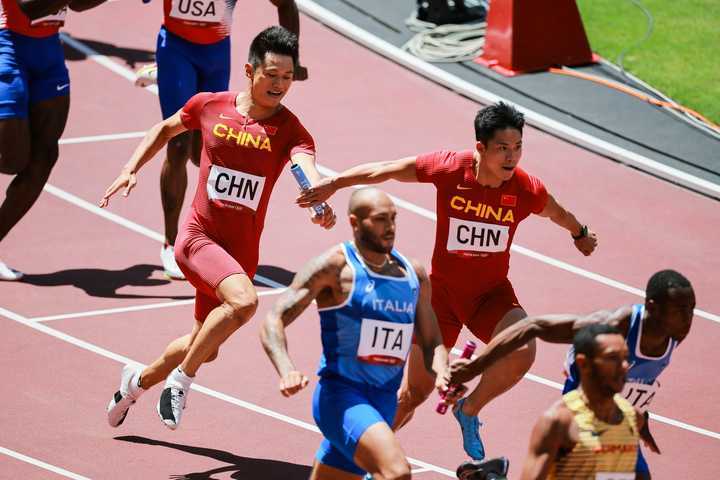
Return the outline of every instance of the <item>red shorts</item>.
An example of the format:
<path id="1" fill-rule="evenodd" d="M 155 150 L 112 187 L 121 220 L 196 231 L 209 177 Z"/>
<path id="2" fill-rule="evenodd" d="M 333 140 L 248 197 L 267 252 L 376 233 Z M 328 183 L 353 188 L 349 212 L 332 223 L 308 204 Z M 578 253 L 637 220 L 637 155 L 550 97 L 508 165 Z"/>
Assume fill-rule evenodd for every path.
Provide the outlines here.
<path id="1" fill-rule="evenodd" d="M 461 331 L 463 324 L 479 339 L 485 343 L 489 342 L 497 325 L 508 312 L 515 308 L 522 308 L 516 296 L 511 283 L 508 279 L 489 290 L 479 293 L 471 294 L 460 292 L 431 276 L 432 295 L 431 301 L 442 335 L 444 345 L 449 348 L 454 346 Z"/>
<path id="2" fill-rule="evenodd" d="M 196 320 L 203 322 L 211 311 L 223 303 L 217 298 L 216 290 L 220 283 L 229 276 L 235 274 L 245 274 L 252 278 L 257 268 L 257 260 L 248 260 L 239 255 L 235 257 L 225 248 L 207 234 L 205 229 L 193 212 L 179 231 L 175 246 L 175 258 L 180 269 L 196 290 L 195 311 Z M 250 258 L 258 259 L 256 255 Z"/>

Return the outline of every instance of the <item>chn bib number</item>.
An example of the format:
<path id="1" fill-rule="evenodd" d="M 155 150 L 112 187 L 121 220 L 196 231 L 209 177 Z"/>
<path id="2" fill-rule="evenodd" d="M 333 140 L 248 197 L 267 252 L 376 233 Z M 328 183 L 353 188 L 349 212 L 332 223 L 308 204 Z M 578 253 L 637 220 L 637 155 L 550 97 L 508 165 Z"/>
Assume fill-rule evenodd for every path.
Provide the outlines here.
<path id="1" fill-rule="evenodd" d="M 226 0 L 172 0 L 170 16 L 177 19 L 209 23 L 221 23 L 225 15 L 226 4 Z"/>
<path id="2" fill-rule="evenodd" d="M 208 176 L 207 185 L 207 193 L 210 200 L 220 200 L 241 205 L 256 211 L 264 188 L 265 178 L 247 173 L 215 165 L 212 165 Z"/>
<path id="3" fill-rule="evenodd" d="M 625 399 L 642 412 L 645 412 L 650 406 L 656 394 L 659 387 L 659 383 L 655 382 L 651 385 L 634 382 L 626 382 L 625 386 L 621 394 Z"/>
<path id="4" fill-rule="evenodd" d="M 596 473 L 595 480 L 635 480 L 635 472 L 600 472 Z"/>
<path id="5" fill-rule="evenodd" d="M 503 252 L 507 249 L 509 237 L 509 227 L 507 226 L 476 222 L 450 217 L 447 245 L 447 251 Z"/>
<path id="6" fill-rule="evenodd" d="M 36 27 L 45 26 L 58 25 L 62 26 L 64 24 L 67 11 L 67 7 L 64 7 L 56 12 L 51 14 L 31 21 L 31 26 Z"/>
<path id="7" fill-rule="evenodd" d="M 368 363 L 392 365 L 404 364 L 412 342 L 413 323 L 400 323 L 369 319 L 362 319 L 360 339 L 357 355 L 360 360 Z"/>

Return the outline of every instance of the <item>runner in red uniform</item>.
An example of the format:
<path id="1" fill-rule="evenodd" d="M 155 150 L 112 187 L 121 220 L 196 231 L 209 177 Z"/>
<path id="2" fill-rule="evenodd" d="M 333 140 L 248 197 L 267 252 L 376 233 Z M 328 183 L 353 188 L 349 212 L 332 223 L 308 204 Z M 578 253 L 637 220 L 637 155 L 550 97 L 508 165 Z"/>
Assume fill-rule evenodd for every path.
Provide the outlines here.
<path id="1" fill-rule="evenodd" d="M 163 0 L 163 24 L 157 37 L 156 56 L 157 65 L 155 69 L 143 67 L 142 72 L 156 75 L 162 118 L 167 119 L 181 109 L 192 96 L 200 92 L 220 92 L 228 90 L 231 66 L 231 47 L 230 38 L 233 14 L 238 0 Z M 179 220 L 187 185 L 186 163 L 189 158 L 198 166 L 200 158 L 201 142 L 199 132 L 185 132 L 168 142 L 160 177 L 160 185 L 166 241 L 161 250 L 161 259 L 165 275 L 174 279 L 183 279 L 184 275 L 175 262 L 174 248 L 178 231 Z M 294 0 L 269 0 L 276 6 L 279 25 L 298 35 L 299 31 L 299 14 Z M 307 70 L 298 63 L 295 68 L 294 80 L 307 79 Z M 147 84 L 147 79 L 138 77 L 138 83 Z"/>
<path id="2" fill-rule="evenodd" d="M 527 316 L 519 301 L 507 276 L 509 267 L 509 250 L 518 224 L 531 214 L 547 217 L 571 233 L 576 249 L 589 256 L 596 247 L 597 237 L 550 195 L 541 181 L 518 167 L 522 150 L 523 115 L 503 102 L 479 110 L 475 120 L 476 143 L 474 150 L 460 152 L 440 151 L 393 161 L 360 165 L 331 178 L 326 178 L 298 198 L 299 206 L 307 206 L 328 199 L 337 189 L 358 184 L 371 184 L 393 179 L 401 181 L 433 183 L 437 190 L 437 221 L 435 247 L 432 262 L 432 304 L 438 318 L 446 348 L 452 348 L 463 325 L 486 344 L 500 332 Z M 478 413 L 487 403 L 513 386 L 529 369 L 535 357 L 535 343 L 531 343 L 485 372 L 476 389 L 456 406 L 454 413 L 461 426 L 465 451 L 478 461 L 484 457 L 484 448 L 480 439 Z M 399 428 L 411 419 L 412 413 L 430 394 L 435 384 L 424 371 L 419 350 L 413 346 L 401 392 L 395 426 Z"/>
<path id="3" fill-rule="evenodd" d="M 68 7 L 75 11 L 82 11 L 102 3 L 106 0 L 0 0 L 0 173 L 14 175 L 0 208 L 0 242 L 30 209 L 39 196 L 58 158 L 58 141 L 62 134 L 68 117 L 70 81 L 58 32 L 63 25 Z M 22 278 L 22 273 L 9 267 L 0 260 L 0 280 L 15 281 Z"/>
<path id="4" fill-rule="evenodd" d="M 128 364 L 123 370 L 120 388 L 108 405 L 108 421 L 113 426 L 121 425 L 130 407 L 145 390 L 167 378 L 157 409 L 162 421 L 171 429 L 177 429 L 192 380 L 201 364 L 215 358 L 222 343 L 237 329 L 252 318 L 257 306 L 257 295 L 252 282 L 258 263 L 258 247 L 268 203 L 274 184 L 289 160 L 301 165 L 311 182 L 317 182 L 321 177 L 315 168 L 313 139 L 293 114 L 280 103 L 291 85 L 297 58 L 297 36 L 282 27 L 272 27 L 260 33 L 252 42 L 246 71 L 251 81 L 246 92 L 201 93 L 192 97 L 180 111 L 151 129 L 115 182 L 108 189 L 99 205 L 106 206 L 111 195 L 124 188 L 126 196 L 136 184 L 136 172 L 159 151 L 170 138 L 187 130 L 198 130 L 202 133 L 203 145 L 198 186 L 192 208 L 179 233 L 175 259 L 196 290 L 195 324 L 191 333 L 170 343 L 162 356 L 143 371 Z M 329 206 L 322 217 L 313 217 L 313 222 L 331 229 L 336 219 Z"/>

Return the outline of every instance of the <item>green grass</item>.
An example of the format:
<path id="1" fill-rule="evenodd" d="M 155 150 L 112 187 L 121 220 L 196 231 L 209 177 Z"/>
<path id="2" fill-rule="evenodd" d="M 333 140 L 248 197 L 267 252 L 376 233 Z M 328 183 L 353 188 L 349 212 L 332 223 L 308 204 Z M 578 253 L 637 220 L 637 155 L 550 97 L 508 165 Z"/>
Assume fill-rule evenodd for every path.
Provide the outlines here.
<path id="1" fill-rule="evenodd" d="M 683 105 L 699 112 L 716 123 L 720 123 L 720 0 L 640 0 L 654 18 L 655 23 L 652 35 L 645 43 L 627 53 L 624 60 L 625 69 Z M 638 42 L 645 35 L 647 22 L 645 14 L 629 0 L 577 0 L 592 50 L 614 63 L 624 49 Z"/>

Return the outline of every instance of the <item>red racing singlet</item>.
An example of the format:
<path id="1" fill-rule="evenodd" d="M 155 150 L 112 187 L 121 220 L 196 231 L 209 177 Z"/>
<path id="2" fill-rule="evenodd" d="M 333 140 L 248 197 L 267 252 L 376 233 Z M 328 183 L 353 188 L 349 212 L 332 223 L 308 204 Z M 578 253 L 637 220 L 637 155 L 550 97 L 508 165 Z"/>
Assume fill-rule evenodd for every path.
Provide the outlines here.
<path id="1" fill-rule="evenodd" d="M 438 151 L 418 156 L 416 162 L 416 174 L 420 182 L 434 183 L 437 190 L 436 201 L 437 219 L 435 245 L 432 260 L 432 276 L 453 288 L 478 294 L 493 288 L 506 279 L 509 268 L 510 247 L 518 224 L 532 213 L 542 212 L 547 200 L 547 193 L 543 183 L 520 168 L 516 168 L 513 177 L 497 188 L 485 187 L 477 183 L 474 174 L 473 151 Z"/>
<path id="2" fill-rule="evenodd" d="M 64 25 L 67 7 L 62 8 L 57 12 L 35 20 L 30 20 L 19 7 L 16 0 L 0 0 L 0 29 L 8 29 L 16 33 L 27 36 L 40 38 L 50 36 L 58 33 L 59 29 Z"/>
<path id="3" fill-rule="evenodd" d="M 218 42 L 230 35 L 233 11 L 237 0 L 164 0 L 164 26 L 170 32 L 190 42 L 201 44 L 209 44 Z"/>
<path id="4" fill-rule="evenodd" d="M 237 92 L 221 92 L 217 93 L 201 93 L 192 97 L 182 109 L 181 120 L 187 128 L 201 131 L 203 142 L 198 184 L 192 207 L 203 220 L 209 235 L 231 250 L 242 247 L 250 256 L 257 254 L 261 234 L 269 200 L 274 184 L 293 154 L 300 153 L 314 155 L 315 149 L 314 141 L 293 113 L 285 107 L 267 119 L 256 121 L 240 114 L 235 107 Z"/>

